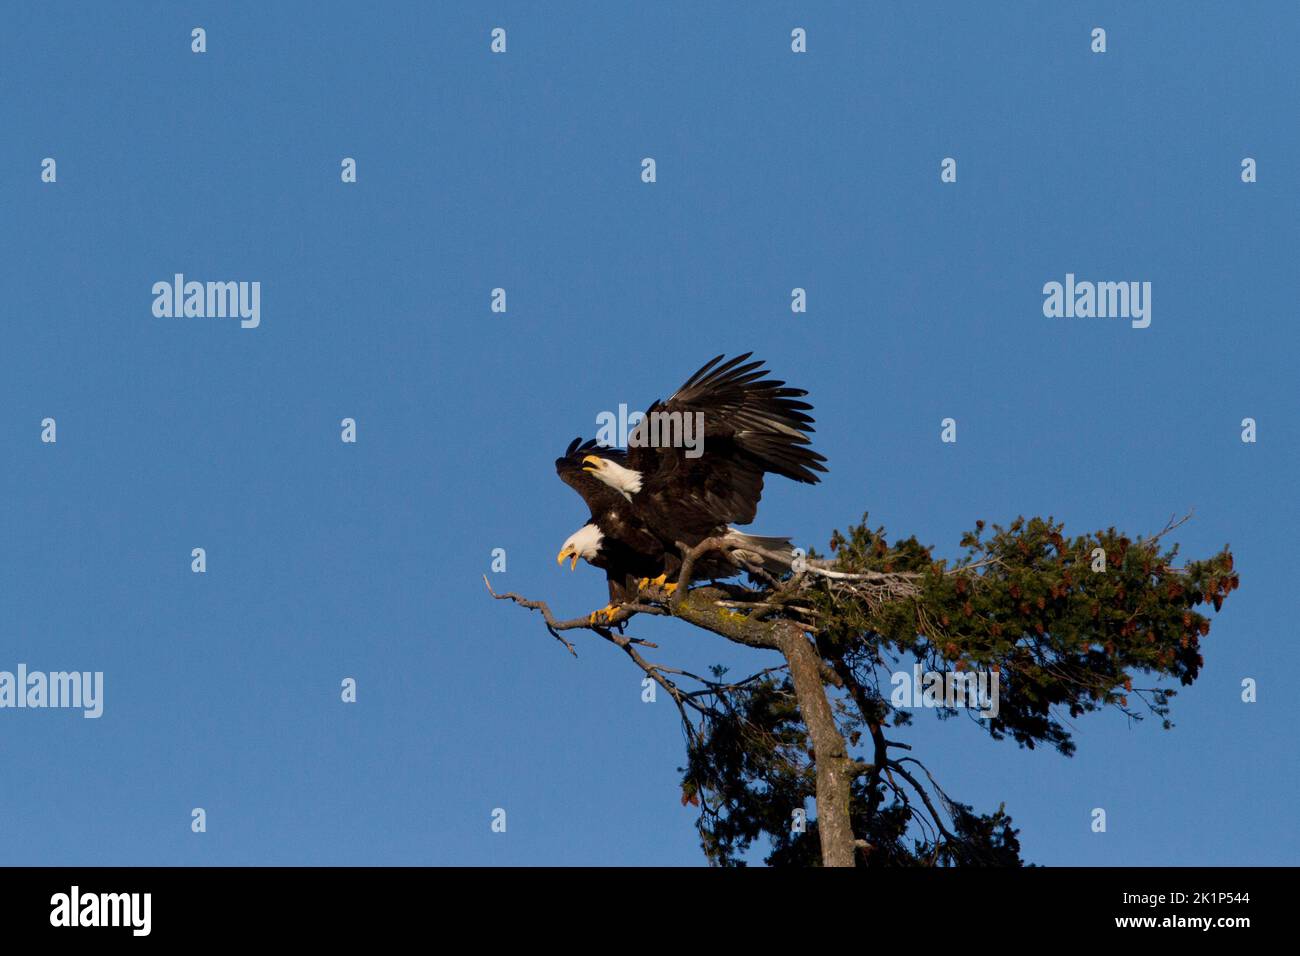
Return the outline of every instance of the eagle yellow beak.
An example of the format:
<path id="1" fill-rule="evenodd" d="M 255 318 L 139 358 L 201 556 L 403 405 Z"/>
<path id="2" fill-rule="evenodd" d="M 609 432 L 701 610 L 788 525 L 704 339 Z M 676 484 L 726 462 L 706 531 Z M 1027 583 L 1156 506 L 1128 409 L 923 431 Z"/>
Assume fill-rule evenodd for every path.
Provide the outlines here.
<path id="1" fill-rule="evenodd" d="M 564 560 L 568 557 L 572 558 L 570 571 L 575 570 L 579 557 L 578 553 L 573 548 L 564 548 L 557 556 L 557 564 L 563 564 Z"/>
<path id="2" fill-rule="evenodd" d="M 603 464 L 603 460 L 597 456 L 589 455 L 582 459 L 583 465 L 590 465 L 590 467 L 584 467 L 582 470 L 587 473 L 596 473 Z"/>

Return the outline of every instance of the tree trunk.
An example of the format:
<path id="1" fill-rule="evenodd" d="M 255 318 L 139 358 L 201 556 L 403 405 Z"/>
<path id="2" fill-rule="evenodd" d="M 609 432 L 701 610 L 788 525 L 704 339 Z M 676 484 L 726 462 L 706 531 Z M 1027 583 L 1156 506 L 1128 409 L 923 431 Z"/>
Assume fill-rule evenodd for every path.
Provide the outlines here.
<path id="1" fill-rule="evenodd" d="M 855 866 L 855 842 L 850 817 L 851 770 L 846 744 L 835 722 L 820 671 L 820 657 L 800 629 L 790 628 L 780 637 L 780 647 L 789 665 L 801 715 L 812 739 L 816 766 L 816 805 L 823 866 Z"/>

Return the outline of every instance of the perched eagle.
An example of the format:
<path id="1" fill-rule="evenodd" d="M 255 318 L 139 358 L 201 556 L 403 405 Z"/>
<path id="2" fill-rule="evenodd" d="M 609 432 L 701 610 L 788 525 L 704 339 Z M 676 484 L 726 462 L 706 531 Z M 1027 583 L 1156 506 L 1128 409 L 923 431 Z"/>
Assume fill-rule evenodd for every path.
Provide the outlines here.
<path id="1" fill-rule="evenodd" d="M 607 572 L 610 605 L 592 615 L 593 623 L 602 615 L 608 620 L 650 582 L 672 588 L 665 580 L 679 576 L 682 559 L 677 542 L 692 546 L 710 537 L 724 538 L 741 560 L 774 572 L 788 570 L 791 562 L 776 563 L 770 554 L 791 554 L 789 539 L 745 535 L 731 526 L 753 522 L 767 472 L 805 483 L 817 483 L 825 458 L 811 449 L 812 406 L 799 400 L 806 392 L 769 378 L 761 360 L 747 362 L 752 352 L 727 360 L 721 355 L 710 360 L 665 402 L 655 402 L 628 438 L 626 451 L 575 438 L 555 464 L 559 477 L 579 493 L 590 508 L 591 520 L 565 541 L 556 562 L 585 560 Z M 708 555 L 693 568 L 692 580 L 734 576 L 738 567 L 720 555 Z M 690 441 L 693 422 L 702 425 Z"/>

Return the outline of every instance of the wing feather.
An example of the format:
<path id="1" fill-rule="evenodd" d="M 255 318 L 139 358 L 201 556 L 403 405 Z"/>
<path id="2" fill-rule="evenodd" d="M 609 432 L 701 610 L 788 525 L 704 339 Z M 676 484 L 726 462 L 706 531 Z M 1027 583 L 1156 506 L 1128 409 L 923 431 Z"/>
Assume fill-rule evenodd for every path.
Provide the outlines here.
<path id="1" fill-rule="evenodd" d="M 643 474 L 647 496 L 683 526 L 715 527 L 722 522 L 746 524 L 754 519 L 763 487 L 763 474 L 772 472 L 803 483 L 817 483 L 826 459 L 810 447 L 814 424 L 811 404 L 801 400 L 807 392 L 770 377 L 761 360 L 749 361 L 751 352 L 729 359 L 717 355 L 695 373 L 665 402 L 655 402 L 630 437 L 624 464 Z M 704 427 L 703 454 L 689 459 L 684 448 L 648 446 L 651 413 L 703 414 Z"/>

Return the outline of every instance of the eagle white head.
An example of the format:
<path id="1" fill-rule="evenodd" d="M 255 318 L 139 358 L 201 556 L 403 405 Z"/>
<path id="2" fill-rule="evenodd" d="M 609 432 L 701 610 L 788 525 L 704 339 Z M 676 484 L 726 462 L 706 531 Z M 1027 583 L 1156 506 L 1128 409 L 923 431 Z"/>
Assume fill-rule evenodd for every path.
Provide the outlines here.
<path id="1" fill-rule="evenodd" d="M 589 522 L 573 534 L 565 541 L 562 548 L 557 556 L 557 563 L 562 564 L 566 558 L 571 558 L 571 570 L 576 569 L 576 564 L 580 558 L 590 562 L 598 555 L 603 538 L 603 534 L 598 526 Z"/>
<path id="2" fill-rule="evenodd" d="M 583 471 L 593 475 L 602 482 L 622 494 L 628 500 L 641 490 L 643 481 L 641 472 L 627 468 L 612 460 L 593 455 L 588 455 L 583 458 Z"/>

